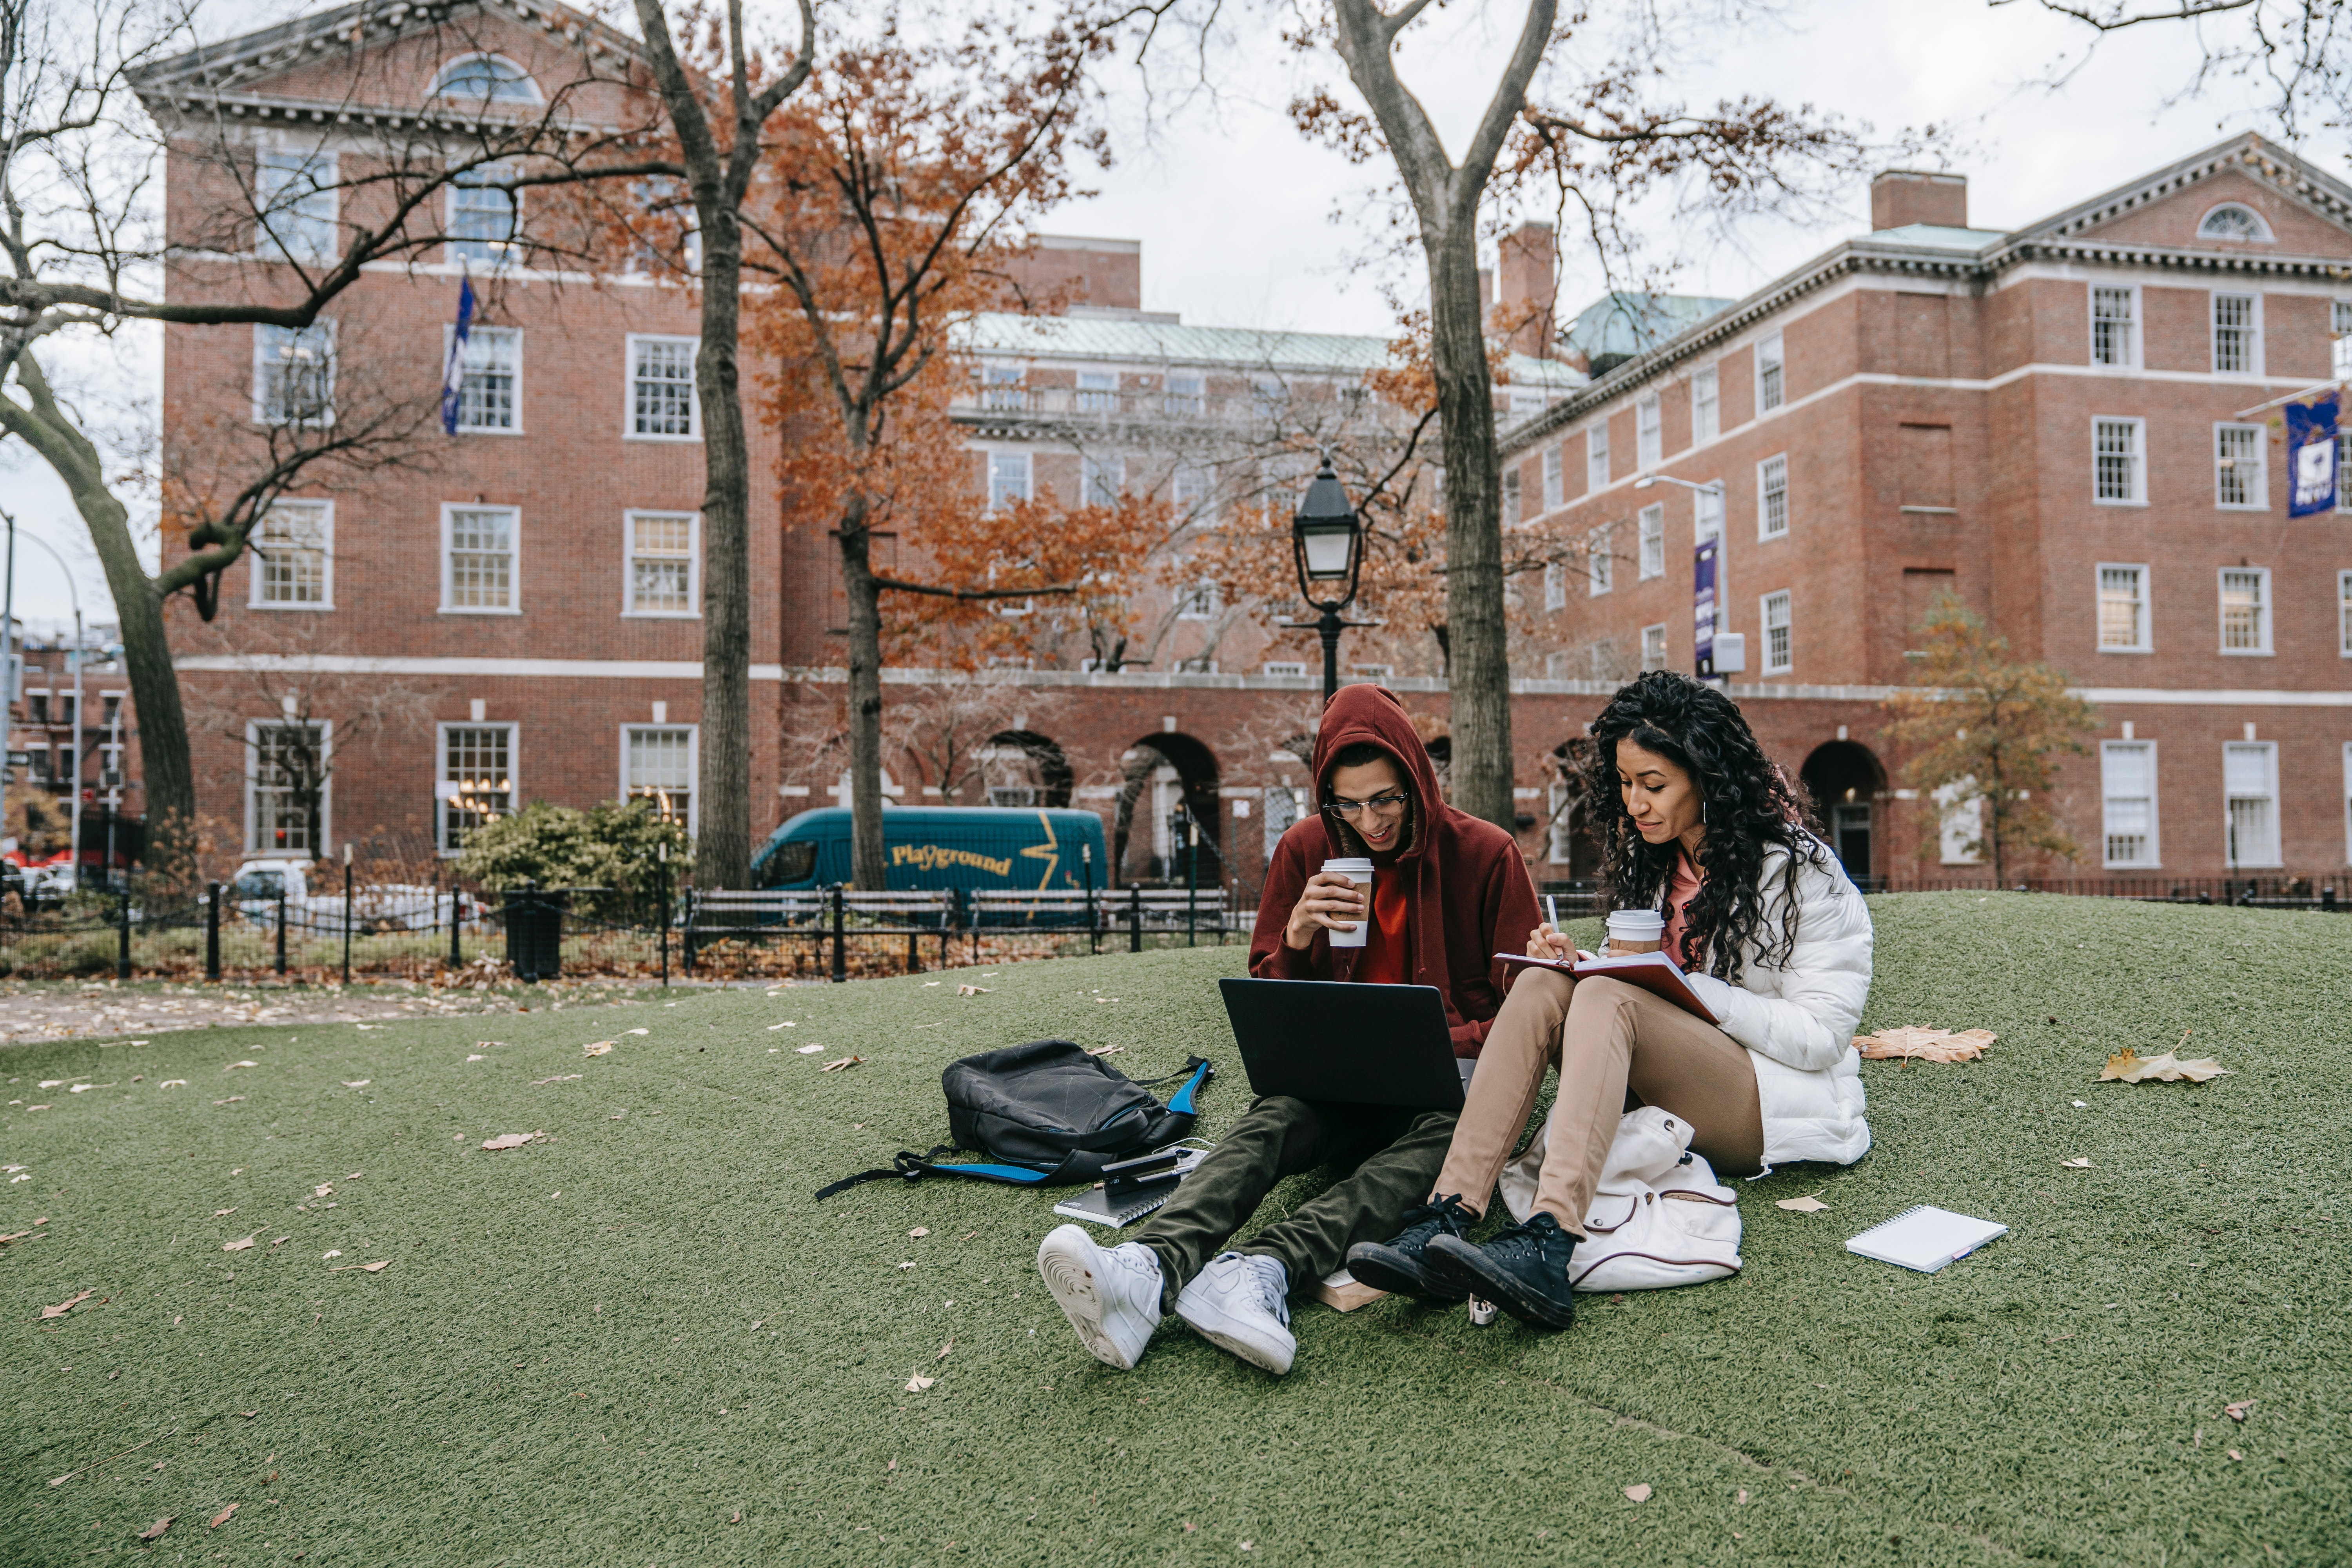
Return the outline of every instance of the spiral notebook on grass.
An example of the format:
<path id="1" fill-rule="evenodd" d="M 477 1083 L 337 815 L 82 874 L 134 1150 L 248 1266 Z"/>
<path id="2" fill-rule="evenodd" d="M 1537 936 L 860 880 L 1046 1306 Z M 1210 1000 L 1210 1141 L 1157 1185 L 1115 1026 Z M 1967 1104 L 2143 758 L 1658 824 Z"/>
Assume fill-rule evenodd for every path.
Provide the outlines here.
<path id="1" fill-rule="evenodd" d="M 1917 1205 L 1848 1240 L 1846 1248 L 1859 1255 L 1925 1273 L 1935 1273 L 2009 1231 L 2006 1225 L 1975 1218 L 1930 1205 Z"/>
<path id="2" fill-rule="evenodd" d="M 1178 1189 L 1181 1180 L 1204 1158 L 1209 1150 L 1175 1146 L 1137 1159 L 1105 1166 L 1106 1179 L 1076 1198 L 1055 1204 L 1055 1214 L 1114 1228 L 1123 1227 L 1164 1205 Z"/>

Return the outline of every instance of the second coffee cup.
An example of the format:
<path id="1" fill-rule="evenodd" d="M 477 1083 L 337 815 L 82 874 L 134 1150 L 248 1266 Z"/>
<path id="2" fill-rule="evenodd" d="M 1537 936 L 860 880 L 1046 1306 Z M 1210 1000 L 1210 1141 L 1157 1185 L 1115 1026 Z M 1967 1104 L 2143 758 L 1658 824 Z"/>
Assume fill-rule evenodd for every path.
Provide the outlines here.
<path id="1" fill-rule="evenodd" d="M 1646 910 L 1621 910 L 1612 911 L 1607 916 L 1608 945 L 1612 956 L 1660 951 L 1663 943 L 1664 918 L 1658 911 Z"/>
<path id="2" fill-rule="evenodd" d="M 1359 948 L 1366 944 L 1370 924 L 1371 892 L 1375 872 L 1370 859 L 1364 858 L 1337 858 L 1325 861 L 1320 868 L 1325 875 L 1347 878 L 1364 896 L 1365 916 L 1353 923 L 1353 930 L 1344 931 L 1334 929 L 1327 931 L 1329 945 L 1335 948 Z"/>

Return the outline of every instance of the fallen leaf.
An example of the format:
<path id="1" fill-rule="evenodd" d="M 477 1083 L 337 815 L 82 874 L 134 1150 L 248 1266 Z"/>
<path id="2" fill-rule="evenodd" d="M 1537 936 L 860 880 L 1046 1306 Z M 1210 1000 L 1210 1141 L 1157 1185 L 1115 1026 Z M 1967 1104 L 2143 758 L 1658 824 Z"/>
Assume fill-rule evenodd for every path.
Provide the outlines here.
<path id="1" fill-rule="evenodd" d="M 2257 1403 L 2253 1398 L 2225 1405 L 2225 1414 L 2234 1421 L 2242 1423 Z"/>
<path id="2" fill-rule="evenodd" d="M 481 1040 L 475 1043 L 475 1049 L 485 1050 L 502 1047 L 504 1042 L 490 1040 Z"/>
<path id="3" fill-rule="evenodd" d="M 964 996 L 991 994 L 994 988 L 981 987 L 973 984 L 958 984 L 957 995 Z"/>
<path id="4" fill-rule="evenodd" d="M 44 1320 L 62 1317 L 81 1301 L 96 1293 L 93 1289 L 84 1290 L 58 1305 L 42 1307 L 39 1315 Z"/>
<path id="5" fill-rule="evenodd" d="M 1737 1491 L 1735 1501 L 1737 1505 L 1745 1505 L 1749 1500 L 1749 1493 L 1743 1489 Z"/>
<path id="6" fill-rule="evenodd" d="M 821 1045 L 813 1044 L 795 1048 L 795 1054 L 807 1055 L 816 1054 L 824 1048 Z"/>
<path id="7" fill-rule="evenodd" d="M 1114 1054 L 1122 1054 L 1125 1047 L 1117 1044 L 1098 1047 L 1089 1048 L 1087 1053 L 1090 1056 L 1100 1058 Z"/>
<path id="8" fill-rule="evenodd" d="M 331 1272 L 339 1272 L 359 1270 L 372 1273 L 378 1273 L 389 1267 L 389 1259 L 362 1265 L 347 1266 L 330 1270 Z"/>
<path id="9" fill-rule="evenodd" d="M 2151 1058 L 2140 1058 L 2128 1047 L 2110 1058 L 2099 1076 L 2099 1080 L 2135 1083 L 2156 1081 L 2187 1081 L 2201 1083 L 2233 1071 L 2221 1067 L 2213 1058 L 2180 1059 L 2171 1050 Z"/>
<path id="10" fill-rule="evenodd" d="M 616 1041 L 605 1040 L 586 1045 L 583 1049 L 585 1055 L 592 1058 L 598 1057 L 610 1053 L 615 1047 Z"/>
<path id="11" fill-rule="evenodd" d="M 733 1523 L 740 1523 L 742 1519 L 741 1510 L 738 1508 L 731 1516 L 729 1522 Z"/>
<path id="12" fill-rule="evenodd" d="M 649 1036 L 649 1028 L 639 1027 L 625 1031 L 625 1035 L 641 1037 Z"/>
<path id="13" fill-rule="evenodd" d="M 341 1249 L 331 1249 L 322 1254 L 322 1260 L 328 1260 L 344 1255 Z"/>
<path id="14" fill-rule="evenodd" d="M 1996 1033 L 1982 1028 L 1959 1031 L 1924 1026 L 1902 1026 L 1854 1037 L 1853 1043 L 1864 1058 L 1874 1059 L 1915 1058 L 1940 1064 L 1981 1059 L 1984 1048 L 1998 1039 Z"/>
<path id="15" fill-rule="evenodd" d="M 484 1151 L 500 1151 L 520 1147 L 543 1136 L 541 1132 L 535 1131 L 525 1133 L 510 1133 L 497 1136 L 484 1142 L 480 1146 Z"/>
<path id="16" fill-rule="evenodd" d="M 54 1108 L 50 1105 L 42 1104 L 40 1105 L 34 1105 L 26 1107 L 27 1111 L 43 1111 Z M 215 1104 L 226 1103 L 222 1101 L 215 1101 Z"/>
<path id="17" fill-rule="evenodd" d="M 1640 1503 L 1648 1500 L 1653 1494 L 1653 1488 L 1648 1483 L 1640 1483 L 1623 1488 L 1623 1495 L 1631 1501 Z"/>
<path id="18" fill-rule="evenodd" d="M 66 1085 L 69 1080 L 58 1079 L 59 1080 L 40 1080 L 37 1085 L 39 1089 L 45 1090 Z"/>
<path id="19" fill-rule="evenodd" d="M 34 1229 L 3 1236 L 0 1236 L 0 1247 L 23 1240 L 35 1237 L 48 1233 Z"/>
<path id="20" fill-rule="evenodd" d="M 1777 1207 L 1792 1212 L 1808 1213 L 1825 1212 L 1829 1207 L 1815 1196 L 1808 1194 L 1795 1198 L 1776 1201 Z"/>
<path id="21" fill-rule="evenodd" d="M 143 1542 L 152 1542 L 163 1536 L 175 1520 L 176 1516 L 163 1516 L 146 1530 L 138 1533 L 136 1538 Z"/>
<path id="22" fill-rule="evenodd" d="M 467 1063 L 487 1059 L 482 1054 L 474 1053 L 469 1055 L 465 1058 Z"/>
<path id="23" fill-rule="evenodd" d="M 2092 1168 L 2092 1162 L 2086 1157 L 2064 1160 L 2060 1163 L 2063 1168 L 2082 1169 L 2087 1169 Z"/>
<path id="24" fill-rule="evenodd" d="M 248 1249 L 257 1244 L 257 1237 L 251 1236 L 224 1244 L 222 1250 L 228 1252 Z"/>
<path id="25" fill-rule="evenodd" d="M 322 1198 L 333 1195 L 334 1189 L 331 1184 L 322 1183 L 313 1187 L 313 1197 Z"/>
<path id="26" fill-rule="evenodd" d="M 954 1341 L 951 1335 L 936 1353 L 935 1360 L 943 1360 L 947 1358 L 952 1350 Z"/>
<path id="27" fill-rule="evenodd" d="M 934 1385 L 936 1379 L 918 1374 L 911 1377 L 906 1386 L 907 1392 L 921 1392 Z"/>
<path id="28" fill-rule="evenodd" d="M 212 1217 L 224 1217 L 236 1212 L 234 1206 L 215 1211 Z"/>
<path id="29" fill-rule="evenodd" d="M 372 1083 L 372 1079 L 362 1079 L 359 1080 L 341 1080 L 342 1086 L 348 1089 L 356 1089 L 367 1087 Z"/>
<path id="30" fill-rule="evenodd" d="M 212 1102 L 215 1107 L 235 1103 L 242 1102 L 247 1098 L 241 1095 L 236 1095 L 215 1100 Z"/>
<path id="31" fill-rule="evenodd" d="M 928 1227 L 919 1226 L 908 1231 L 909 1237 L 920 1238 L 929 1234 Z"/>
<path id="32" fill-rule="evenodd" d="M 2240 1450 L 2232 1448 L 2226 1450 L 2227 1456 L 2231 1460 L 2242 1462 L 2243 1456 Z"/>
<path id="33" fill-rule="evenodd" d="M 163 1080 L 158 1084 L 157 1088 L 184 1087 L 189 1086 L 189 1080 L 181 1079 Z"/>
<path id="34" fill-rule="evenodd" d="M 260 1064 L 251 1060 L 241 1060 L 227 1065 L 221 1070 L 226 1071 L 239 1069 L 256 1068 Z"/>
<path id="35" fill-rule="evenodd" d="M 270 1244 L 273 1249 L 277 1247 L 291 1239 L 290 1236 L 278 1237 Z"/>
<path id="36" fill-rule="evenodd" d="M 580 1079 L 583 1075 L 576 1074 L 554 1075 L 539 1080 L 532 1080 L 531 1086 L 536 1087 L 563 1081 L 572 1081 Z"/>
<path id="37" fill-rule="evenodd" d="M 212 1518 L 208 1522 L 208 1528 L 216 1529 L 229 1520 L 241 1507 L 241 1503 L 231 1503 Z"/>
<path id="38" fill-rule="evenodd" d="M 862 1057 L 852 1055 L 822 1065 L 820 1070 L 829 1072 L 842 1070 L 861 1063 L 865 1060 Z"/>

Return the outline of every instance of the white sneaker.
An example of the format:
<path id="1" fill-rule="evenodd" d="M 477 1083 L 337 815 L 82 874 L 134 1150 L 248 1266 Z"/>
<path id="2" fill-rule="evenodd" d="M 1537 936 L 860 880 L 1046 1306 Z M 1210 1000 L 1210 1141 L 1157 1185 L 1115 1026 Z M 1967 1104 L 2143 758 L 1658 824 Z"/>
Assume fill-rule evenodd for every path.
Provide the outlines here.
<path id="1" fill-rule="evenodd" d="M 1176 1314 L 1206 1339 L 1241 1358 L 1278 1375 L 1288 1372 L 1296 1354 L 1296 1339 L 1288 1330 L 1287 1278 L 1284 1265 L 1270 1257 L 1227 1252 L 1217 1257 L 1178 1295 Z"/>
<path id="2" fill-rule="evenodd" d="M 1162 1270 L 1155 1254 L 1139 1243 L 1128 1243 L 1108 1250 L 1098 1247 L 1082 1226 L 1067 1223 L 1053 1230 L 1041 1243 L 1037 1259 L 1044 1282 L 1088 1351 L 1104 1363 L 1121 1371 L 1136 1366 L 1161 1317 Z"/>

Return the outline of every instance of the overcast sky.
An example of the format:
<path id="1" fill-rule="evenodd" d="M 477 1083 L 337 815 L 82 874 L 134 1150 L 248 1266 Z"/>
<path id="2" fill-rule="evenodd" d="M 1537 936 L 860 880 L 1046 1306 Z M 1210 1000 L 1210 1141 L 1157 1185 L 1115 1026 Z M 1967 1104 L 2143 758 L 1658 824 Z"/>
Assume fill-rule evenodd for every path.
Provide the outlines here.
<path id="1" fill-rule="evenodd" d="M 1792 0 L 1780 23 L 1747 29 L 1717 58 L 1690 58 L 1667 86 L 1696 104 L 1753 92 L 1873 122 L 1883 132 L 1932 123 L 1955 132 L 1948 166 L 1969 176 L 1972 225 L 2016 227 L 2262 121 L 2236 91 L 2168 105 L 2195 61 L 2189 34 L 2168 27 L 2108 43 L 2058 90 L 2042 84 L 2079 37 L 2027 0 L 1990 7 L 1980 0 Z M 1377 174 L 1305 143 L 1282 110 L 1300 81 L 1328 79 L 1349 106 L 1358 103 L 1330 56 L 1300 61 L 1258 47 L 1214 105 L 1196 102 L 1144 135 L 1139 94 L 1123 87 L 1116 110 L 1118 163 L 1045 226 L 1051 232 L 1140 239 L 1145 306 L 1202 323 L 1386 334 L 1395 321 L 1381 285 L 1417 293 L 1412 269 L 1381 258 Z M 1655 255 L 1681 261 L 1677 291 L 1738 296 L 1867 226 L 1867 187 L 1857 182 L 1841 216 L 1809 224 L 1759 223 L 1726 237 L 1704 224 L 1656 224 Z M 1457 148 L 1481 111 L 1524 12 L 1519 4 L 1460 0 L 1413 33 L 1404 73 Z M 104 583 L 68 502 L 37 459 L 0 445 L 0 503 L 75 563 L 85 611 L 97 620 L 110 615 Z M 37 626 L 67 623 L 69 601 L 58 571 L 39 549 L 17 551 L 17 612 Z M 121 400 L 149 395 L 153 356 L 131 353 L 106 373 Z M 1595 288 L 1594 274 L 1570 252 L 1562 310 L 1572 313 Z M 2341 165 L 2340 145 L 2305 148 L 2331 170 Z"/>

